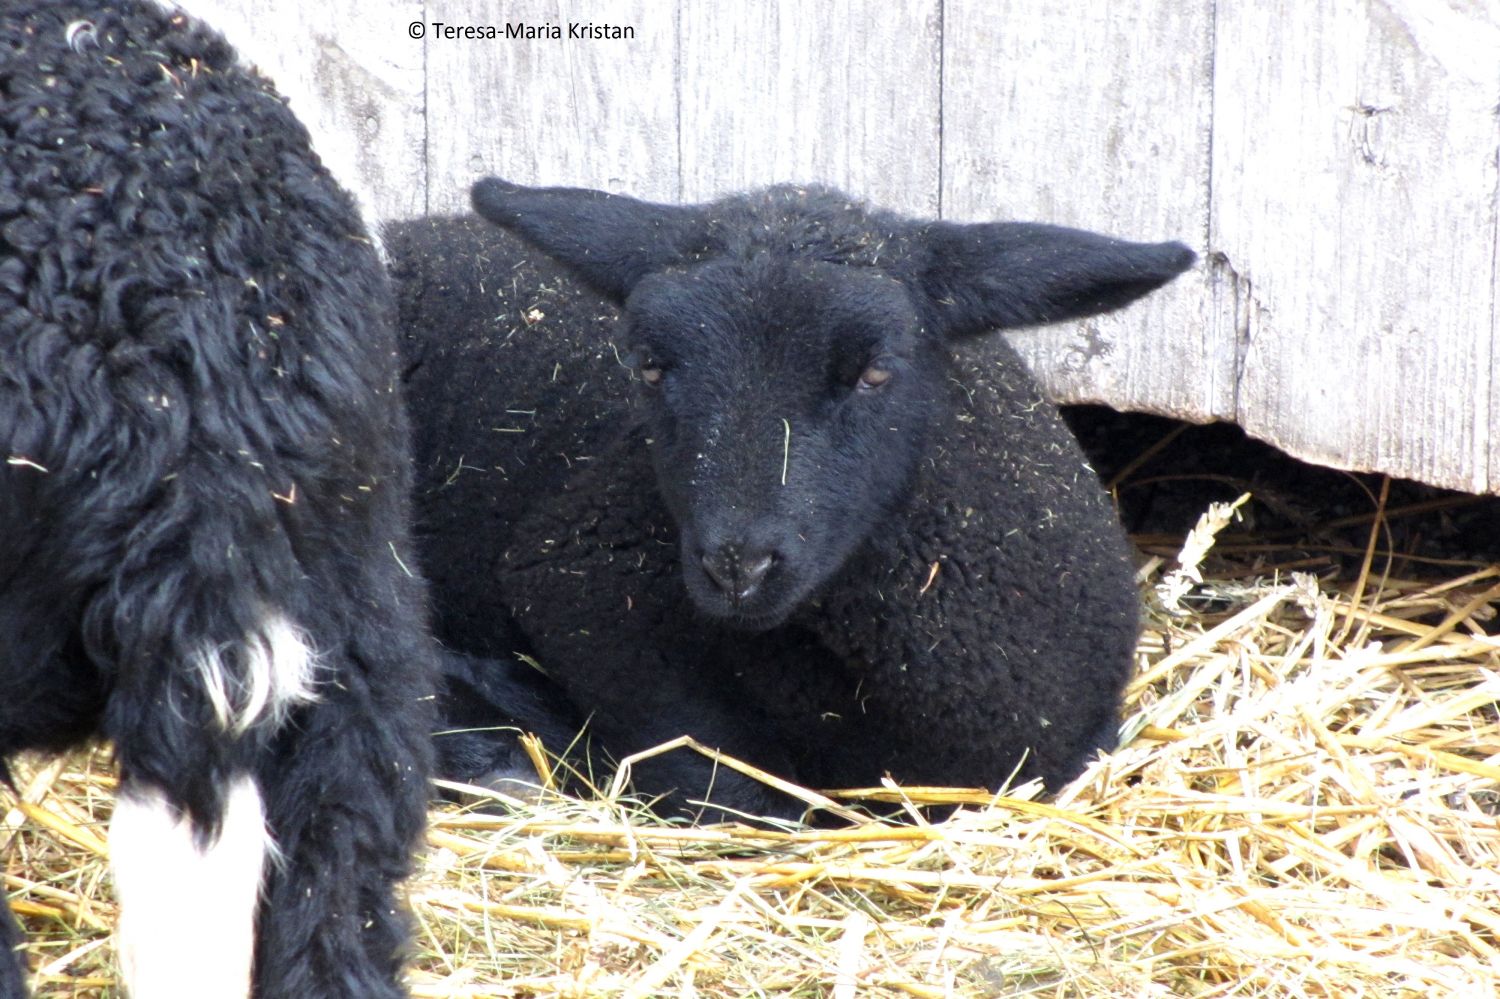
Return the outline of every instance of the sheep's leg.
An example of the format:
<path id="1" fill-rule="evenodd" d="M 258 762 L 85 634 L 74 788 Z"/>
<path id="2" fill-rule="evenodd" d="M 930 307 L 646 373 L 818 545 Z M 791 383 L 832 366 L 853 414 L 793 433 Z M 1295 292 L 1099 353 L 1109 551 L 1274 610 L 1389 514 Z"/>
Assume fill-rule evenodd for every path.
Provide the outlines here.
<path id="1" fill-rule="evenodd" d="M 314 698 L 315 658 L 300 630 L 285 616 L 227 584 L 191 586 L 193 597 L 154 617 L 155 602 L 178 581 L 142 575 L 121 588 L 124 597 L 105 606 L 117 628 L 112 637 L 122 651 L 115 688 L 105 710 L 105 732 L 114 739 L 122 778 L 110 827 L 111 860 L 120 908 L 118 936 L 122 978 L 131 999 L 185 999 L 204 996 L 245 997 L 250 994 L 258 893 L 274 846 L 268 837 L 263 793 L 252 771 L 290 712 Z M 179 582 L 185 591 L 195 579 L 184 572 Z M 217 638 L 240 630 L 237 641 Z"/>
<path id="2" fill-rule="evenodd" d="M 206 836 L 159 788 L 127 779 L 122 785 L 110 825 L 111 861 L 119 903 L 118 948 L 123 981 L 131 999 L 186 999 L 205 996 L 238 997 L 249 996 L 256 901 L 269 848 L 259 792 L 252 778 L 240 774 L 226 788 L 218 833 Z"/>
<path id="3" fill-rule="evenodd" d="M 694 631 L 688 608 L 679 605 L 679 613 L 642 617 L 644 631 L 613 633 L 590 622 L 592 646 L 560 647 L 555 636 L 547 636 L 548 659 L 574 696 L 591 710 L 596 737 L 618 758 L 687 734 L 703 745 L 740 759 L 781 778 L 813 788 L 843 786 L 852 782 L 830 779 L 829 767 L 844 758 L 842 734 L 857 721 L 856 683 L 814 637 L 792 626 L 761 634 Z M 633 786 L 645 796 L 663 795 L 666 810 L 712 822 L 742 814 L 795 820 L 807 810 L 803 802 L 685 747 L 632 765 Z M 620 684 L 620 676 L 643 678 L 635 684 Z"/>
<path id="4" fill-rule="evenodd" d="M 0 999 L 22 999 L 26 995 L 25 980 L 25 968 L 20 949 L 24 940 L 4 897 L 0 894 Z"/>
<path id="5" fill-rule="evenodd" d="M 518 737 L 523 731 L 537 735 L 546 749 L 555 754 L 569 753 L 570 762 L 576 762 L 585 724 L 559 688 L 537 670 L 514 659 L 485 659 L 445 650 L 441 654 L 439 705 L 442 719 L 435 734 L 439 775 L 452 780 L 503 790 L 517 791 L 516 784 L 536 783 L 538 776 Z"/>
<path id="6" fill-rule="evenodd" d="M 394 885 L 409 873 L 411 852 L 423 829 L 429 792 L 430 697 L 406 665 L 432 653 L 417 628 L 400 623 L 410 616 L 390 613 L 383 622 L 357 623 L 344 663 L 331 653 L 324 655 L 329 674 L 339 678 L 320 687 L 320 700 L 300 710 L 261 769 L 268 819 L 280 855 L 268 872 L 257 936 L 256 984 L 258 997 L 393 999 L 406 994 L 398 983 L 408 922 L 394 895 Z"/>
<path id="7" fill-rule="evenodd" d="M 591 688 L 574 687 L 592 698 L 589 703 L 597 737 L 615 758 L 640 753 L 687 734 L 708 748 L 739 758 L 784 779 L 799 780 L 791 755 L 753 702 L 715 691 L 711 664 L 689 657 L 674 660 L 660 656 L 656 676 L 642 671 L 624 674 L 651 678 L 649 683 L 612 690 L 601 683 Z M 631 786 L 644 797 L 659 799 L 654 807 L 660 813 L 686 815 L 697 821 L 723 821 L 745 816 L 796 819 L 806 810 L 803 803 L 689 748 L 678 748 L 634 762 L 631 768 Z"/>
<path id="8" fill-rule="evenodd" d="M 114 679 L 104 711 L 103 733 L 114 740 L 123 782 L 116 836 L 123 918 L 144 946 L 164 941 L 177 961 L 181 928 L 209 924 L 220 899 L 251 887 L 218 940 L 202 945 L 204 976 L 180 993 L 150 985 L 160 950 L 143 951 L 127 968 L 131 999 L 255 996 L 259 999 L 395 999 L 403 994 L 398 982 L 406 922 L 395 911 L 393 884 L 406 873 L 425 812 L 430 734 L 427 711 L 431 642 L 422 629 L 420 584 L 399 569 L 397 560 L 361 559 L 358 552 L 378 550 L 368 521 L 358 518 L 324 524 L 240 522 L 245 510 L 231 503 L 191 505 L 194 494 L 211 498 L 228 488 L 227 476 L 193 468 L 172 479 L 184 502 L 154 511 L 139 532 L 160 546 L 131 546 L 116 578 L 85 614 L 85 635 L 96 654 L 110 656 Z M 190 876 L 177 879 L 150 850 L 169 839 Z M 307 518 L 321 508 L 309 485 L 293 512 Z M 228 889 L 213 885 L 222 861 L 235 874 Z M 195 837 L 168 819 L 187 814 Z M 165 894 L 152 886 L 153 875 L 175 887 Z M 301 560 L 290 557 L 293 540 L 307 549 Z M 395 525 L 397 509 L 373 512 Z M 152 894 L 174 901 L 152 908 Z M 147 872 L 132 882 L 131 864 Z"/>
<path id="9" fill-rule="evenodd" d="M 443 660 L 442 721 L 438 727 L 439 776 L 505 790 L 506 781 L 535 779 L 516 737 L 517 730 L 535 732 L 554 753 L 572 748 L 585 723 L 562 689 L 519 663 L 445 653 Z M 590 710 L 588 733 L 597 735 L 607 753 L 617 760 L 689 734 L 709 747 L 742 757 L 781 776 L 795 777 L 788 755 L 750 719 L 755 710 L 742 702 L 731 709 L 695 685 L 678 683 L 675 672 L 662 667 L 649 684 L 632 684 L 615 691 L 604 679 L 592 682 L 569 675 Z M 644 797 L 657 800 L 657 810 L 713 821 L 747 815 L 794 818 L 803 814 L 803 804 L 686 747 L 643 759 L 632 766 L 632 788 Z M 702 674 L 702 664 L 695 660 L 681 672 Z"/>
<path id="10" fill-rule="evenodd" d="M 267 834 L 263 793 L 252 771 L 289 714 L 314 697 L 315 660 L 300 630 L 285 616 L 235 587 L 235 580 L 207 580 L 173 562 L 171 571 L 124 576 L 116 594 L 91 608 L 84 617 L 113 626 L 97 645 L 117 651 L 114 688 L 104 710 L 104 733 L 114 740 L 122 780 L 109 830 L 111 860 L 120 907 L 118 948 L 125 993 L 134 999 L 245 997 L 250 994 L 257 899 L 272 846 Z"/>

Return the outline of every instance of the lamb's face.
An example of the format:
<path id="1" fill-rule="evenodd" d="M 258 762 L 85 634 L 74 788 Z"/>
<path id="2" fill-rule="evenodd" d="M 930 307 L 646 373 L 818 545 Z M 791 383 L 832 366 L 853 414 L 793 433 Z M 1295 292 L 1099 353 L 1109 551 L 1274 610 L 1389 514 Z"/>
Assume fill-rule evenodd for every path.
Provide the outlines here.
<path id="1" fill-rule="evenodd" d="M 660 491 L 679 527 L 681 560 L 688 594 L 704 613 L 741 626 L 762 629 L 779 623 L 833 574 L 905 498 L 914 477 L 944 362 L 925 336 L 905 285 L 875 269 L 758 254 L 747 260 L 721 260 L 666 270 L 642 281 L 627 300 L 629 356 L 635 367 Z"/>
<path id="2" fill-rule="evenodd" d="M 781 186 L 697 206 L 659 205 L 597 190 L 525 187 L 488 177 L 473 187 L 473 206 L 487 219 L 518 232 L 626 309 L 661 494 L 678 523 L 686 588 L 703 612 L 753 629 L 776 625 L 841 568 L 861 543 L 881 529 L 910 490 L 944 384 L 946 343 L 998 329 L 1042 324 L 1107 312 L 1148 293 L 1191 265 L 1195 255 L 1180 243 L 1132 243 L 1084 231 L 1023 222 L 923 222 L 869 209 L 828 188 Z"/>

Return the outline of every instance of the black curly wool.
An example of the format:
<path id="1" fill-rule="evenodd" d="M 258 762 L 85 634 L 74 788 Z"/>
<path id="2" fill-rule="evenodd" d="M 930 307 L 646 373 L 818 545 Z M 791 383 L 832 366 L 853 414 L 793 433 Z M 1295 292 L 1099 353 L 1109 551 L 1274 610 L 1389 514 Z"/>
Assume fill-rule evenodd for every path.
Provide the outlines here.
<path id="1" fill-rule="evenodd" d="M 1131 667 L 1139 604 L 1123 531 L 1078 447 L 1008 344 L 985 330 L 1090 315 L 1120 306 L 1172 279 L 1194 259 L 1182 244 L 1137 244 L 1045 225 L 923 223 L 868 209 L 832 191 L 783 187 L 694 207 L 660 206 L 593 191 L 523 188 L 490 179 L 475 186 L 475 207 L 566 265 L 475 218 L 406 222 L 387 230 L 398 286 L 418 455 L 418 544 L 433 578 L 438 631 L 454 647 L 503 660 L 520 653 L 537 658 L 615 759 L 684 734 L 810 787 L 871 786 L 887 774 L 904 783 L 989 787 L 1035 776 L 1054 789 L 1115 740 L 1119 694 Z M 801 805 L 685 749 L 636 764 L 635 786 L 675 813 L 698 802 L 765 815 L 798 813 Z M 440 768 L 472 780 L 510 753 L 511 735 L 467 733 L 439 740 Z M 504 696 L 486 707 L 493 724 L 534 724 Z M 449 709 L 471 726 L 482 711 L 449 689 Z M 623 307 L 624 317 L 569 279 L 570 271 Z"/>
<path id="2" fill-rule="evenodd" d="M 7 957 L 0 956 L 0 996 L 9 999 L 25 996 L 25 984 L 22 962 Z M 23 938 L 7 905 L 0 905 L 0 955 L 11 955 L 15 954 L 23 942 Z"/>
<path id="3" fill-rule="evenodd" d="M 230 780 L 254 777 L 281 860 L 267 866 L 257 918 L 256 995 L 268 997 L 396 996 L 406 926 L 392 895 L 421 830 L 428 783 L 432 649 L 425 630 L 425 587 L 408 570 L 408 431 L 400 402 L 390 286 L 354 203 L 319 163 L 305 131 L 266 81 L 242 66 L 220 36 L 149 3 L 0 0 L 0 760 L 24 750 L 58 751 L 98 735 L 113 740 L 124 794 L 154 790 L 193 820 L 201 844 L 215 840 Z M 312 699 L 263 713 L 242 729 L 224 724 L 200 664 L 212 653 L 231 701 L 253 688 L 248 642 L 270 619 L 290 623 L 316 654 Z M 20 993 L 20 954 L 0 952 L 0 996 Z M 0 939 L 12 944 L 9 920 L 0 920 Z"/>

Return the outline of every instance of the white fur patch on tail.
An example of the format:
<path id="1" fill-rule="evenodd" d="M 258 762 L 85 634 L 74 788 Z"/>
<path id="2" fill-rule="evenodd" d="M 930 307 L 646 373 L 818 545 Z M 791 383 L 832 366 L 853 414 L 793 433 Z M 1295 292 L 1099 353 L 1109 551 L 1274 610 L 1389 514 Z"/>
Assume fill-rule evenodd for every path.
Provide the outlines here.
<path id="1" fill-rule="evenodd" d="M 293 706 L 315 700 L 316 655 L 303 634 L 284 617 L 270 614 L 257 632 L 248 635 L 235 651 L 239 669 L 231 668 L 226 661 L 230 649 L 220 646 L 206 649 L 197 656 L 195 666 L 211 703 L 217 722 L 226 731 L 241 735 L 264 718 L 278 725 Z"/>
<path id="2" fill-rule="evenodd" d="M 255 915 L 264 866 L 271 849 L 258 788 L 250 777 L 240 777 L 229 788 L 221 834 L 206 850 L 199 850 L 186 815 L 175 815 L 159 790 L 126 789 L 117 800 L 109 831 L 110 858 L 120 910 L 116 942 L 126 994 L 133 999 L 245 999 L 250 991 Z"/>

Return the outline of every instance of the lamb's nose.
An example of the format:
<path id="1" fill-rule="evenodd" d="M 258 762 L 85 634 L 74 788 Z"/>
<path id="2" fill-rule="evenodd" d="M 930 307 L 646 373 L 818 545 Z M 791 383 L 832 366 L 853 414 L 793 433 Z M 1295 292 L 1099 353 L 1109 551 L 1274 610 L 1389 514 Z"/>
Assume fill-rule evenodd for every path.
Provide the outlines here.
<path id="1" fill-rule="evenodd" d="M 704 555 L 701 560 L 705 571 L 718 588 L 726 594 L 734 604 L 738 605 L 751 597 L 758 589 L 775 561 L 775 552 L 759 550 L 748 550 L 742 546 L 732 544 L 723 546 Z"/>

